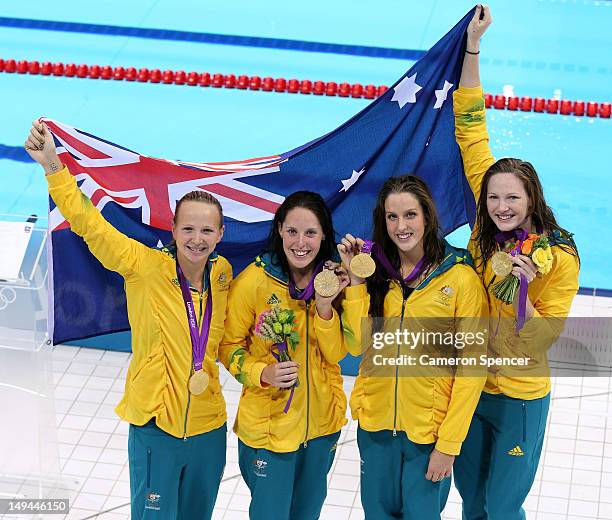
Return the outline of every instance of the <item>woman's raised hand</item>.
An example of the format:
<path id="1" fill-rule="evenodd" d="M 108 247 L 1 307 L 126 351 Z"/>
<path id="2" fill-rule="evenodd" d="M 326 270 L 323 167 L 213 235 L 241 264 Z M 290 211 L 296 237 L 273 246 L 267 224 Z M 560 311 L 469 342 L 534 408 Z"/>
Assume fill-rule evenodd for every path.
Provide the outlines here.
<path id="1" fill-rule="evenodd" d="M 41 165 L 44 169 L 46 174 L 54 173 L 62 169 L 62 164 L 57 154 L 53 137 L 47 126 L 42 121 L 33 121 L 29 134 L 25 142 L 25 149 L 32 159 Z"/>
<path id="2" fill-rule="evenodd" d="M 342 262 L 348 273 L 350 278 L 350 285 L 357 285 L 364 283 L 364 279 L 356 276 L 349 270 L 350 262 L 354 256 L 359 253 L 364 243 L 363 239 L 355 237 L 350 234 L 346 234 L 337 246 Z"/>
<path id="3" fill-rule="evenodd" d="M 473 52 L 478 52 L 481 38 L 491 24 L 492 20 L 489 7 L 485 5 L 480 4 L 476 6 L 475 13 L 467 28 L 467 50 Z"/>
<path id="4" fill-rule="evenodd" d="M 518 254 L 520 255 L 512 256 L 510 258 L 513 264 L 512 274 L 516 277 L 520 279 L 521 275 L 525 277 L 527 283 L 531 283 L 535 278 L 538 272 L 537 267 L 531 259 L 527 256 Z"/>
<path id="5" fill-rule="evenodd" d="M 329 297 L 325 297 L 316 292 L 315 293 L 315 303 L 319 316 L 324 319 L 327 320 L 331 319 L 333 314 L 332 303 L 334 300 L 350 283 L 349 274 L 346 268 L 340 264 L 328 260 L 325 264 L 324 269 L 328 269 L 333 270 L 339 281 L 339 287 L 335 294 Z"/>

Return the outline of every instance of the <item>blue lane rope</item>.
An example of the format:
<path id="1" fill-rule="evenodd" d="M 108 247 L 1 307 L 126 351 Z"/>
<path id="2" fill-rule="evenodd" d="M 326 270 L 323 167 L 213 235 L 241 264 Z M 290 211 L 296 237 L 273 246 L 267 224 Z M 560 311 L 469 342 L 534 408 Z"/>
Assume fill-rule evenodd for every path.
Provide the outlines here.
<path id="1" fill-rule="evenodd" d="M 15 161 L 20 162 L 33 162 L 32 160 L 25 150 L 23 146 L 8 146 L 0 143 L 0 159 L 6 159 Z"/>
<path id="2" fill-rule="evenodd" d="M 338 54 L 379 58 L 402 59 L 415 61 L 426 55 L 424 50 L 390 48 L 371 46 L 350 45 L 264 37 L 258 37 L 197 32 L 94 24 L 4 17 L 0 17 L 0 27 L 56 31 L 104 35 L 105 36 L 122 36 L 151 39 L 252 47 L 310 52 Z"/>

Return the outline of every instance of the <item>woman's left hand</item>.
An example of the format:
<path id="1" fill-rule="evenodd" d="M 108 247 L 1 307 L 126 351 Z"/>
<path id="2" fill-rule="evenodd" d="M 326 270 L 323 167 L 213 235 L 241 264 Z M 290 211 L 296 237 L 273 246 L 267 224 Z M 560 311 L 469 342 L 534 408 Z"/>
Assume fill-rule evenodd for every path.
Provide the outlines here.
<path id="1" fill-rule="evenodd" d="M 329 297 L 324 297 L 315 292 L 315 303 L 319 316 L 324 319 L 327 320 L 331 319 L 333 315 L 332 304 L 333 300 L 339 295 L 350 282 L 348 271 L 340 264 L 328 260 L 325 264 L 324 269 L 332 269 L 339 279 L 339 289 L 335 294 Z"/>
<path id="2" fill-rule="evenodd" d="M 537 274 L 537 267 L 529 257 L 524 255 L 518 255 L 510 257 L 514 266 L 512 270 L 513 275 L 520 279 L 522 274 L 527 281 L 527 283 L 531 283 Z"/>
<path id="3" fill-rule="evenodd" d="M 467 36 L 468 50 L 474 52 L 478 51 L 481 38 L 493 21 L 491 16 L 489 7 L 487 5 L 477 4 L 474 15 L 467 28 Z"/>
<path id="4" fill-rule="evenodd" d="M 455 458 L 455 456 L 445 454 L 434 448 L 430 455 L 428 469 L 425 478 L 433 482 L 438 482 L 446 478 L 451 476 L 452 468 Z"/>

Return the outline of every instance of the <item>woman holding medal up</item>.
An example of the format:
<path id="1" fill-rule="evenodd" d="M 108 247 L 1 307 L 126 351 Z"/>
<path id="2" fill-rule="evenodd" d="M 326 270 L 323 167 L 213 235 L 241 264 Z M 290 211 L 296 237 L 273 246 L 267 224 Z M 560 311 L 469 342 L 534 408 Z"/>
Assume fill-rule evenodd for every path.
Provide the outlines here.
<path id="1" fill-rule="evenodd" d="M 508 158 L 495 161 L 490 150 L 486 124 L 484 98 L 479 75 L 480 39 L 492 21 L 488 7 L 479 5 L 467 30 L 467 43 L 459 89 L 454 94 L 455 125 L 457 141 L 461 150 L 465 173 L 477 203 L 477 216 L 469 246 L 475 260 L 475 266 L 486 288 L 492 322 L 488 355 L 507 357 L 511 354 L 528 356 L 537 363 L 519 369 L 490 371 L 461 454 L 455 465 L 455 483 L 463 499 L 463 519 L 468 520 L 484 519 L 522 520 L 526 517 L 522 506 L 534 481 L 542 448 L 550 400 L 550 383 L 545 352 L 560 333 L 578 287 L 579 258 L 572 236 L 560 227 L 546 202 L 537 173 L 529 162 Z M 512 281 L 513 291 L 503 290 Z"/>
<path id="2" fill-rule="evenodd" d="M 34 122 L 24 147 L 30 156 L 44 168 L 49 186 L 49 193 L 74 232 L 82 237 L 92 253 L 107 269 L 117 272 L 124 278 L 133 355 L 127 375 L 124 395 L 116 410 L 119 416 L 130 423 L 128 442 L 132 519 L 186 520 L 211 518 L 225 464 L 226 448 L 226 409 L 220 387 L 216 362 L 218 346 L 222 336 L 229 285 L 232 275 L 231 265 L 214 251 L 224 232 L 222 208 L 215 198 L 204 192 L 190 192 L 177 202 L 172 231 L 174 241 L 172 246 L 161 251 L 150 248 L 122 234 L 110 224 L 79 189 L 75 179 L 57 156 L 53 137 L 44 123 Z"/>
<path id="3" fill-rule="evenodd" d="M 364 353 L 350 401 L 352 416 L 359 421 L 357 438 L 361 457 L 361 500 L 367 520 L 403 519 L 408 520 L 438 520 L 450 488 L 450 476 L 455 456 L 459 454 L 484 383 L 481 370 L 469 371 L 436 369 L 418 366 L 424 354 L 434 354 L 430 346 L 394 344 L 385 349 L 373 341 L 376 333 L 406 331 L 428 333 L 448 329 L 454 342 L 438 352 L 444 357 L 474 356 L 486 346 L 486 335 L 479 346 L 458 343 L 466 332 L 479 333 L 480 317 L 486 314 L 486 298 L 467 251 L 455 248 L 439 237 L 438 217 L 432 197 L 426 184 L 417 177 L 406 175 L 388 179 L 380 190 L 373 216 L 373 244 L 347 234 L 338 246 L 343 263 L 350 267 L 350 287 L 346 287 L 342 318 L 349 351 L 355 356 Z M 417 366 L 401 367 L 394 363 L 380 367 L 377 357 L 394 361 L 411 355 L 416 359 Z M 373 334 L 368 330 L 366 317 L 372 317 Z M 384 318 L 387 323 L 382 327 L 375 322 Z"/>
<path id="4" fill-rule="evenodd" d="M 346 355 L 340 318 L 332 303 L 348 283 L 348 274 L 330 261 L 336 254 L 331 214 L 320 194 L 304 191 L 290 194 L 276 211 L 265 251 L 236 278 L 230 290 L 225 335 L 220 348 L 220 360 L 243 386 L 234 429 L 239 438 L 239 463 L 242 475 L 251 492 L 250 519 L 309 520 L 318 518 L 327 492 L 327 474 L 332 464 L 341 428 L 345 424 L 346 401 L 338 362 Z"/>

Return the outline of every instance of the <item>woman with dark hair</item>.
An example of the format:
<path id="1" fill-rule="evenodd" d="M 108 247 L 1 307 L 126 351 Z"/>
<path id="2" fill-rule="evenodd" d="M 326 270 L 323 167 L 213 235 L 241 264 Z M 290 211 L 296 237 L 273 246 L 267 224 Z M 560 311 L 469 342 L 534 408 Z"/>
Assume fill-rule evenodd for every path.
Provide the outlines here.
<path id="1" fill-rule="evenodd" d="M 305 190 L 289 195 L 276 212 L 265 251 L 237 277 L 230 290 L 225 336 L 220 348 L 220 359 L 236 379 L 244 385 L 234 429 L 239 438 L 239 463 L 242 475 L 251 492 L 250 519 L 307 520 L 318 518 L 327 492 L 327 474 L 332 464 L 341 428 L 345 424 L 346 401 L 338 362 L 346 355 L 339 315 L 331 304 L 349 282 L 346 271 L 329 262 L 326 266 L 337 271 L 340 279 L 334 294 L 325 298 L 313 290 L 315 276 L 336 254 L 331 214 L 320 195 Z M 282 331 L 290 346 L 263 333 L 266 327 Z M 282 357 L 283 351 L 292 357 Z"/>
<path id="2" fill-rule="evenodd" d="M 488 7 L 479 5 L 467 30 L 467 43 L 459 89 L 454 94 L 456 136 L 463 158 L 465 173 L 477 203 L 477 217 L 469 247 L 475 259 L 476 268 L 487 291 L 492 324 L 489 347 L 489 353 L 504 357 L 520 354 L 533 360 L 527 368 L 490 371 L 461 454 L 455 465 L 455 482 L 463 500 L 463 516 L 465 520 L 487 519 L 522 520 L 526 517 L 522 506 L 534 481 L 542 448 L 550 401 L 550 388 L 546 351 L 559 335 L 578 289 L 579 257 L 571 234 L 560 227 L 545 200 L 541 183 L 532 164 L 523 160 L 508 158 L 495 161 L 491 153 L 486 125 L 484 98 L 479 75 L 480 39 L 492 21 Z M 529 256 L 529 235 L 545 236 L 550 246 L 551 270 L 544 275 Z M 508 303 L 498 299 L 496 285 L 503 276 L 501 259 L 509 262 L 506 270 L 520 280 L 516 298 Z"/>
<path id="3" fill-rule="evenodd" d="M 414 175 L 388 178 L 380 191 L 373 215 L 374 224 L 373 245 L 347 234 L 338 247 L 343 262 L 350 266 L 360 251 L 371 249 L 376 263 L 375 272 L 367 281 L 350 271 L 350 287 L 346 287 L 342 315 L 347 347 L 353 356 L 364 353 L 350 402 L 352 416 L 360 422 L 357 437 L 361 458 L 361 497 L 366 519 L 377 520 L 400 518 L 415 520 L 438 520 L 450 488 L 450 477 L 454 459 L 459 453 L 484 383 L 481 369 L 464 369 L 460 360 L 476 359 L 476 354 L 486 347 L 486 328 L 479 329 L 480 317 L 486 314 L 486 298 L 467 251 L 453 247 L 441 238 L 435 205 L 427 185 Z M 450 369 L 429 368 L 428 362 L 435 358 L 449 361 Z M 433 344 L 423 340 L 442 333 L 453 341 Z M 401 340 L 404 333 L 420 333 L 421 339 L 412 343 Z M 394 341 L 383 346 L 375 343 L 390 332 Z M 464 342 L 468 333 L 480 333 L 479 340 Z M 371 338 L 364 319 L 373 318 Z M 404 358 L 413 358 L 414 363 L 404 364 Z"/>
<path id="4" fill-rule="evenodd" d="M 214 251 L 224 232 L 222 207 L 212 195 L 199 191 L 188 193 L 177 204 L 172 227 L 173 242 L 171 247 L 162 250 L 152 249 L 122 234 L 110 224 L 79 189 L 75 179 L 57 156 L 53 137 L 44 123 L 34 122 L 25 146 L 30 156 L 43 166 L 49 186 L 49 193 L 74 232 L 83 238 L 92 254 L 108 269 L 116 272 L 124 278 L 128 314 L 132 336 L 132 357 L 127 375 L 123 398 L 116 408 L 116 413 L 130 424 L 128 441 L 131 499 L 131 518 L 137 520 L 154 518 L 175 519 L 211 518 L 226 460 L 226 409 L 220 386 L 216 361 L 218 345 L 222 337 L 228 290 L 232 275 L 231 265 Z"/>

